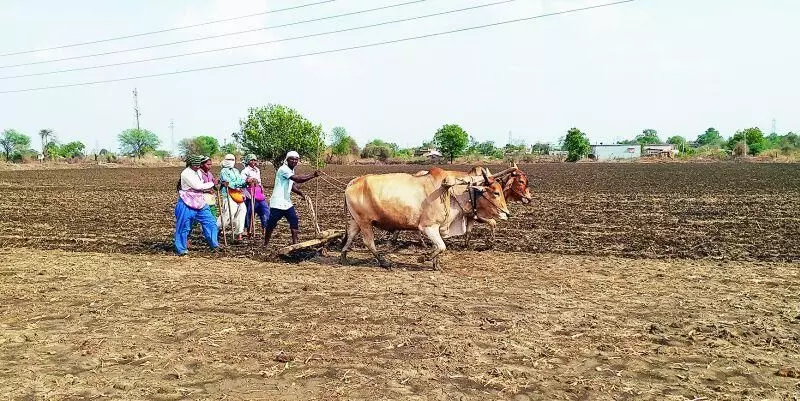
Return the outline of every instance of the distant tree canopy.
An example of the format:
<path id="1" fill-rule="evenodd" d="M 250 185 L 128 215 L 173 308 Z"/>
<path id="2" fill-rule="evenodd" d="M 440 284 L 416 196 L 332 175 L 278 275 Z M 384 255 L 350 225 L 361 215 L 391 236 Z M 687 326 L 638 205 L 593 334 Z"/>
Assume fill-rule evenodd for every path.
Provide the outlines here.
<path id="1" fill-rule="evenodd" d="M 231 142 L 233 143 L 228 143 L 221 146 L 220 148 L 220 152 L 226 154 L 231 154 L 236 155 L 241 153 L 239 148 L 235 142 Z"/>
<path id="2" fill-rule="evenodd" d="M 160 143 L 158 136 L 150 131 L 145 129 L 129 129 L 122 132 L 118 137 L 120 152 L 126 155 L 140 158 L 149 152 L 154 152 Z"/>
<path id="3" fill-rule="evenodd" d="M 29 150 L 31 139 L 27 136 L 14 129 L 6 129 L 0 137 L 0 147 L 2 150 L 7 161 L 11 161 L 20 157 Z"/>
<path id="4" fill-rule="evenodd" d="M 447 124 L 442 127 L 435 133 L 433 141 L 438 150 L 449 158 L 451 164 L 455 158 L 463 154 L 467 147 L 469 136 L 459 125 L 453 124 Z"/>
<path id="5" fill-rule="evenodd" d="M 74 141 L 58 146 L 58 156 L 65 158 L 77 158 L 84 157 L 85 153 L 85 146 L 82 142 L 78 141 Z"/>
<path id="6" fill-rule="evenodd" d="M 591 152 L 591 147 L 588 139 L 585 134 L 578 129 L 574 127 L 569 130 L 564 138 L 562 148 L 568 152 L 567 161 L 571 162 L 575 162 L 583 158 Z"/>
<path id="7" fill-rule="evenodd" d="M 197 137 L 186 138 L 182 139 L 179 143 L 180 152 L 182 156 L 195 155 L 203 155 L 211 157 L 219 153 L 220 149 L 219 143 L 216 138 L 209 136 L 195 136 Z"/>
<path id="8" fill-rule="evenodd" d="M 361 158 L 372 158 L 385 161 L 394 156 L 399 150 L 399 146 L 394 143 L 389 143 L 379 139 L 374 139 L 365 145 L 361 152 Z"/>
<path id="9" fill-rule="evenodd" d="M 703 146 L 714 146 L 721 147 L 725 144 L 725 140 L 718 131 L 714 127 L 710 127 L 702 134 L 697 137 L 696 141 L 698 145 Z"/>
<path id="10" fill-rule="evenodd" d="M 334 127 L 331 132 L 332 138 L 331 150 L 333 154 L 338 156 L 353 155 L 359 155 L 359 148 L 354 138 L 350 137 L 344 127 Z"/>
<path id="11" fill-rule="evenodd" d="M 744 142 L 747 146 L 747 153 L 751 155 L 757 155 L 769 148 L 769 143 L 764 136 L 763 132 L 757 127 L 753 127 L 737 131 L 729 140 L 727 145 L 729 149 L 734 150 L 739 142 Z"/>
<path id="12" fill-rule="evenodd" d="M 240 121 L 240 132 L 233 135 L 246 153 L 252 153 L 262 160 L 269 160 L 276 169 L 281 166 L 287 152 L 295 150 L 303 157 L 315 163 L 320 163 L 323 155 L 324 135 L 321 125 L 315 125 L 295 110 L 286 106 L 275 104 L 270 104 L 265 107 L 253 108 L 248 109 L 248 116 Z"/>
<path id="13" fill-rule="evenodd" d="M 683 153 L 687 151 L 688 147 L 688 141 L 682 136 L 676 135 L 667 139 L 667 143 L 670 144 L 675 145 L 675 147 L 678 151 Z"/>
<path id="14" fill-rule="evenodd" d="M 54 131 L 51 129 L 43 129 L 39 131 L 39 135 L 41 140 L 42 146 L 42 153 L 43 155 L 47 155 L 46 148 L 47 145 L 50 141 L 55 139 Z"/>
<path id="15" fill-rule="evenodd" d="M 531 152 L 534 154 L 545 155 L 550 153 L 552 146 L 548 143 L 542 143 L 538 142 L 531 146 Z"/>

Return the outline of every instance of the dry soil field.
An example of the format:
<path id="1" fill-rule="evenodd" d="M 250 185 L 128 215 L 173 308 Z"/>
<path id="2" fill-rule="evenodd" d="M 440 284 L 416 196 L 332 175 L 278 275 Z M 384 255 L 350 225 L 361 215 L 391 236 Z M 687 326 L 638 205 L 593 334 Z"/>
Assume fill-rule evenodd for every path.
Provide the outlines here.
<path id="1" fill-rule="evenodd" d="M 338 266 L 336 250 L 300 263 L 282 263 L 270 250 L 243 243 L 218 256 L 207 253 L 196 229 L 189 259 L 170 255 L 176 169 L 103 169 L 0 172 L 0 397 L 11 399 L 529 399 L 797 399 L 800 385 L 800 166 L 788 164 L 556 164 L 526 166 L 536 200 L 532 206 L 513 205 L 511 221 L 501 223 L 494 250 L 484 250 L 485 228 L 480 228 L 469 251 L 458 240 L 450 241 L 442 273 L 414 262 L 421 249 L 408 233 L 397 247 L 381 241 L 400 268 L 388 272 L 377 268 L 362 247 L 354 252 L 355 266 Z M 303 188 L 318 199 L 322 228 L 344 228 L 341 190 L 321 181 Z M 418 166 L 349 167 L 333 166 L 325 170 L 339 181 L 367 172 L 419 170 Z M 274 246 L 287 242 L 283 226 Z"/>

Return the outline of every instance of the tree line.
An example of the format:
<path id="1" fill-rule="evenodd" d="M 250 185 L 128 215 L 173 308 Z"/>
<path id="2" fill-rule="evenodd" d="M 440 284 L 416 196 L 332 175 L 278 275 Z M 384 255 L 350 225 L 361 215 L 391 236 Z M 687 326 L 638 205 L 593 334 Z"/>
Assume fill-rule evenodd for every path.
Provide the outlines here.
<path id="1" fill-rule="evenodd" d="M 755 156 L 763 154 L 768 151 L 775 151 L 787 156 L 800 152 L 800 136 L 792 131 L 782 135 L 775 133 L 765 135 L 757 126 L 736 131 L 730 138 L 725 139 L 717 129 L 710 127 L 692 142 L 688 141 L 685 137 L 678 135 L 668 137 L 664 143 L 661 139 L 655 129 L 646 129 L 632 139 L 618 141 L 617 144 L 638 145 L 643 149 L 650 145 L 667 143 L 673 145 L 677 151 L 688 157 L 704 154 L 723 153 L 738 156 Z M 560 148 L 567 152 L 567 161 L 576 161 L 588 155 L 592 151 L 587 135 L 573 126 L 560 141 Z"/>
<path id="2" fill-rule="evenodd" d="M 537 143 L 530 146 L 521 141 L 499 146 L 492 141 L 478 141 L 457 124 L 446 124 L 435 131 L 429 140 L 414 148 L 402 148 L 396 144 L 375 138 L 361 147 L 345 128 L 337 126 L 331 129 L 329 139 L 320 124 L 314 124 L 296 110 L 278 103 L 265 106 L 248 109 L 247 116 L 239 121 L 240 130 L 232 135 L 233 141 L 221 145 L 215 136 L 203 135 L 182 139 L 179 144 L 180 156 L 195 154 L 214 156 L 230 153 L 237 154 L 252 153 L 264 160 L 268 160 L 277 168 L 288 150 L 296 150 L 315 164 L 360 157 L 385 161 L 392 159 L 407 160 L 433 150 L 440 152 L 444 160 L 451 162 L 460 157 L 469 156 L 500 159 L 508 155 L 533 154 L 546 155 L 558 150 L 567 153 L 567 161 L 577 161 L 592 152 L 588 136 L 576 127 L 569 129 L 556 145 Z M 794 133 L 765 135 L 758 127 L 738 131 L 726 140 L 716 128 L 708 128 L 691 142 L 679 134 L 668 137 L 665 142 L 674 145 L 679 152 L 689 156 L 706 152 L 728 152 L 735 155 L 758 155 L 770 150 L 790 154 L 800 151 L 800 138 Z M 126 129 L 117 136 L 120 154 L 131 157 L 141 157 L 150 154 L 160 157 L 168 156 L 169 152 L 157 148 L 162 144 L 156 134 L 146 129 Z M 39 133 L 42 145 L 41 154 L 48 160 L 86 157 L 86 146 L 80 141 L 60 142 L 52 129 L 42 129 Z M 0 147 L 6 161 L 18 161 L 39 154 L 30 148 L 31 138 L 13 129 L 6 129 L 0 137 Z M 664 143 L 655 129 L 644 129 L 639 135 L 616 143 L 642 146 Z M 95 154 L 111 161 L 117 155 L 104 149 Z"/>

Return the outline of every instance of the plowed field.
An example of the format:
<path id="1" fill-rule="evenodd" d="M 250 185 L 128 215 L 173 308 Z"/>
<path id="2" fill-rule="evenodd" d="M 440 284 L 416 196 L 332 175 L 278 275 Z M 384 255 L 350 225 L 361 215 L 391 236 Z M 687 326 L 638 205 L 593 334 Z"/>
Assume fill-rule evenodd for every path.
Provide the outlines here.
<path id="1" fill-rule="evenodd" d="M 535 200 L 531 206 L 513 205 L 511 220 L 500 223 L 495 250 L 506 251 L 657 258 L 705 258 L 758 261 L 800 261 L 800 164 L 720 164 L 536 164 L 522 167 L 529 175 Z M 0 172 L 0 212 L 4 217 L 0 224 L 0 246 L 17 246 L 128 253 L 170 253 L 174 221 L 175 185 L 180 169 L 109 169 Z M 305 192 L 315 198 L 322 228 L 346 228 L 341 186 L 353 177 L 367 173 L 395 171 L 416 172 L 421 166 L 331 166 L 325 170 L 334 178 L 305 184 Z M 246 243 L 231 248 L 231 254 L 271 260 L 274 247 L 267 249 Z M 475 246 L 481 250 L 489 230 L 478 224 Z M 204 252 L 200 230 L 196 228 L 193 252 Z M 285 226 L 276 236 L 275 247 L 288 241 Z M 264 181 L 271 186 L 273 174 L 271 168 L 265 168 Z M 451 240 L 448 245 L 452 250 L 463 249 L 461 240 Z M 406 246 L 415 246 L 416 235 L 405 235 Z M 305 236 L 314 235 L 305 218 Z M 298 205 L 299 214 L 306 215 L 304 205 Z"/>
<path id="2" fill-rule="evenodd" d="M 414 234 L 405 234 L 400 244 L 378 243 L 400 267 L 391 271 L 380 269 L 359 242 L 352 256 L 356 266 L 340 267 L 335 245 L 327 253 L 299 263 L 282 263 L 273 251 L 288 241 L 285 225 L 268 249 L 248 241 L 234 246 L 225 254 L 209 254 L 196 228 L 188 257 L 172 256 L 171 241 L 177 169 L 100 169 L 0 172 L 0 399 L 21 400 L 138 399 L 432 400 L 493 399 L 534 400 L 796 400 L 800 391 L 800 170 L 797 164 L 562 164 L 521 166 L 529 174 L 535 199 L 533 205 L 512 205 L 512 219 L 499 223 L 494 249 L 486 250 L 487 229 L 480 226 L 468 251 L 458 239 L 449 240 L 440 273 L 415 261 L 421 249 Z M 345 227 L 340 184 L 366 172 L 417 171 L 420 166 L 326 167 L 329 178 L 304 185 L 305 192 L 316 199 L 323 229 Z M 305 207 L 299 206 L 305 237 L 312 235 Z M 264 181 L 271 183 L 271 168 Z"/>

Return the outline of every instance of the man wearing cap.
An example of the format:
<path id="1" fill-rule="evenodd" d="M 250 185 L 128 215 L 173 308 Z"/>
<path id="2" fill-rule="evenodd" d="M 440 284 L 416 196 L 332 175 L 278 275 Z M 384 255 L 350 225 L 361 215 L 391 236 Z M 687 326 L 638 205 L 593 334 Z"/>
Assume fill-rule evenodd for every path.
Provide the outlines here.
<path id="1" fill-rule="evenodd" d="M 294 185 L 294 183 L 301 184 L 319 176 L 319 171 L 303 175 L 296 175 L 294 170 L 300 159 L 299 153 L 290 150 L 287 154 L 283 164 L 276 172 L 274 187 L 270 201 L 270 205 L 269 218 L 267 222 L 264 243 L 265 247 L 267 245 L 274 229 L 281 218 L 286 218 L 290 226 L 293 245 L 299 242 L 299 219 L 291 199 L 291 192 L 298 194 L 301 198 L 305 199 L 305 195 L 298 189 Z"/>
<path id="2" fill-rule="evenodd" d="M 261 224 L 262 230 L 266 227 L 270 212 L 264 193 L 263 187 L 261 181 L 261 173 L 258 167 L 258 161 L 254 154 L 247 154 L 244 160 L 246 167 L 242 170 L 241 175 L 247 184 L 245 191 L 247 212 L 246 213 L 244 227 L 249 228 L 251 223 L 255 227 L 255 222 L 250 222 L 253 212 L 253 207 L 255 207 L 255 213 L 259 218 Z"/>
<path id="3" fill-rule="evenodd" d="M 218 221 L 218 227 L 231 227 L 237 240 L 241 240 L 245 225 L 246 208 L 242 191 L 246 184 L 239 170 L 235 168 L 236 160 L 234 154 L 226 154 L 222 162 L 222 167 L 220 174 L 221 194 L 224 212 L 220 211 L 220 218 Z"/>
<path id="4" fill-rule="evenodd" d="M 187 241 L 192 225 L 196 220 L 200 223 L 205 238 L 212 250 L 217 250 L 219 246 L 217 238 L 218 233 L 215 219 L 205 201 L 204 193 L 215 186 L 217 180 L 213 178 L 212 182 L 204 182 L 198 173 L 203 157 L 199 156 L 188 156 L 187 161 L 188 166 L 181 172 L 180 181 L 179 197 L 175 209 L 176 225 L 174 239 L 175 252 L 181 256 L 188 254 Z"/>

